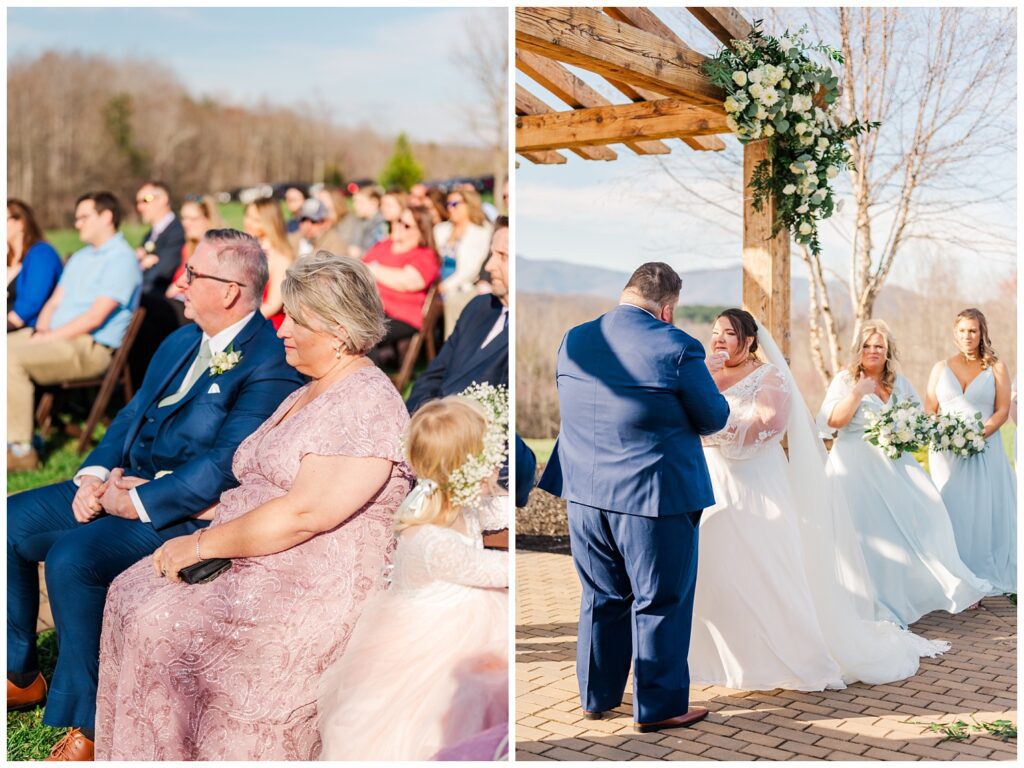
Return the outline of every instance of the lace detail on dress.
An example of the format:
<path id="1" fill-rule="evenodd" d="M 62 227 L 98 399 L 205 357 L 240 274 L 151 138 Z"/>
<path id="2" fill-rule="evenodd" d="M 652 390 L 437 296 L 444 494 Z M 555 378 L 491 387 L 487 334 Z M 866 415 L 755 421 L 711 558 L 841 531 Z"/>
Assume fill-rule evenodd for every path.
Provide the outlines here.
<path id="1" fill-rule="evenodd" d="M 765 364 L 722 393 L 730 405 L 730 415 L 725 428 L 719 432 L 703 438 L 704 445 L 718 447 L 724 456 L 730 459 L 740 460 L 752 457 L 763 447 L 781 441 L 789 416 L 791 394 L 789 384 L 772 364 Z"/>
<path id="2" fill-rule="evenodd" d="M 507 508 L 508 496 L 484 497 L 480 510 L 463 509 L 467 533 L 462 533 L 446 527 L 433 525 L 417 526 L 402 533 L 394 560 L 394 569 L 392 575 L 393 589 L 407 590 L 423 588 L 433 583 L 455 584 L 472 587 L 503 588 L 508 587 L 508 552 L 483 549 L 482 529 L 494 530 L 493 525 L 499 523 L 508 526 L 507 518 L 494 515 L 495 508 Z M 487 516 L 488 522 L 485 526 L 481 521 L 482 516 Z"/>

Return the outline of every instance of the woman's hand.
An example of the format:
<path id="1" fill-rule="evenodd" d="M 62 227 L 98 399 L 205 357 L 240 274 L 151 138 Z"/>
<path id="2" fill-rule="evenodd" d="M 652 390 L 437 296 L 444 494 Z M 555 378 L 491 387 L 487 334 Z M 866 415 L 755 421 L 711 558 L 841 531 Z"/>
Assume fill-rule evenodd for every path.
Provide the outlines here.
<path id="1" fill-rule="evenodd" d="M 860 399 L 874 392 L 876 384 L 875 380 L 862 373 L 854 386 L 853 391 L 856 396 Z"/>
<path id="2" fill-rule="evenodd" d="M 199 562 L 200 558 L 196 556 L 196 543 L 199 532 L 193 535 L 177 537 L 166 542 L 154 552 L 153 563 L 156 573 L 165 577 L 170 581 L 180 581 L 179 570 Z"/>

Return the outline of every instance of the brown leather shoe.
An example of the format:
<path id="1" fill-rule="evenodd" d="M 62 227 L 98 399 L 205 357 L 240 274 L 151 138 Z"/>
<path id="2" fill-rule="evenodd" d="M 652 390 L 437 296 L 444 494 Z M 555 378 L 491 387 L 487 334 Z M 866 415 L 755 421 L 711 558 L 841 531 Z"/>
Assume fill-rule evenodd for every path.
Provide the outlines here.
<path id="1" fill-rule="evenodd" d="M 72 728 L 62 739 L 55 744 L 47 761 L 94 761 L 94 742 L 86 737 L 79 728 Z"/>
<path id="2" fill-rule="evenodd" d="M 19 456 L 15 454 L 8 447 L 7 452 L 7 472 L 20 472 L 34 470 L 38 468 L 39 464 L 39 458 L 37 452 L 32 448 L 25 455 Z"/>
<path id="3" fill-rule="evenodd" d="M 694 724 L 707 717 L 708 713 L 708 709 L 701 707 L 696 707 L 691 709 L 685 714 L 654 723 L 634 723 L 635 730 L 640 733 L 644 733 L 675 728 L 687 727 Z"/>
<path id="4" fill-rule="evenodd" d="M 20 688 L 9 680 L 7 682 L 7 710 L 10 712 L 30 709 L 44 702 L 46 698 L 47 684 L 40 672 L 33 681 L 26 688 Z"/>

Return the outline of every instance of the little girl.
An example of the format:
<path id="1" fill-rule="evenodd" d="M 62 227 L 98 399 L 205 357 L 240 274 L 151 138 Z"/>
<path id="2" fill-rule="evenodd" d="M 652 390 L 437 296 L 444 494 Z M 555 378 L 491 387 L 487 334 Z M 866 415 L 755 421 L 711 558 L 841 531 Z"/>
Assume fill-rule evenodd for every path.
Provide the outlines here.
<path id="1" fill-rule="evenodd" d="M 397 512 L 398 545 L 390 589 L 367 603 L 343 655 L 321 676 L 318 707 L 323 760 L 423 760 L 494 727 L 507 727 L 508 554 L 483 548 L 481 531 L 508 528 L 507 495 L 496 496 L 493 481 L 504 458 L 507 424 L 507 393 L 477 384 L 465 393 L 427 403 L 412 418 L 406 436 L 406 453 L 419 481 Z"/>

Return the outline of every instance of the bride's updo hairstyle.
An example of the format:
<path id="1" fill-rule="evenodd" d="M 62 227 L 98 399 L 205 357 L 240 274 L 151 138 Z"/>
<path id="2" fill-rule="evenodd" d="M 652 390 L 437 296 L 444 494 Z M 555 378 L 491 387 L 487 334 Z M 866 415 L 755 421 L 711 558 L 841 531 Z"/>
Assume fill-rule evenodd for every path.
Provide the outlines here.
<path id="1" fill-rule="evenodd" d="M 990 339 L 985 316 L 981 311 L 975 308 L 969 308 L 959 312 L 953 324 L 954 330 L 961 319 L 973 320 L 978 323 L 980 339 L 977 354 L 982 363 L 983 370 L 992 366 L 998 359 Z"/>
<path id="2" fill-rule="evenodd" d="M 896 363 L 898 359 L 898 353 L 893 335 L 887 323 L 879 319 L 873 319 L 867 321 L 861 328 L 857 343 L 852 349 L 851 363 L 847 370 L 856 383 L 864 371 L 861 361 L 864 343 L 873 335 L 877 334 L 881 335 L 885 341 L 886 349 L 886 357 L 883 369 L 881 382 L 890 392 L 894 389 L 896 374 Z"/>
<path id="3" fill-rule="evenodd" d="M 479 454 L 484 450 L 484 439 L 488 424 L 486 413 L 481 405 L 470 398 L 454 395 L 425 403 L 412 417 L 405 436 L 405 450 L 408 462 L 419 480 L 412 493 L 424 493 L 422 505 L 416 510 L 400 507 L 396 520 L 396 529 L 401 530 L 413 525 L 429 524 L 451 526 L 460 510 L 450 502 L 449 476 L 471 456 Z"/>
<path id="4" fill-rule="evenodd" d="M 721 312 L 715 319 L 726 318 L 738 337 L 740 348 L 744 348 L 748 340 L 753 339 L 748 352 L 752 355 L 758 350 L 758 343 L 757 338 L 758 326 L 753 316 L 745 310 L 737 308 L 730 308 Z"/>

